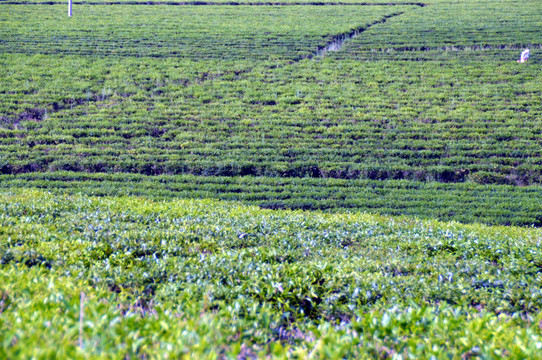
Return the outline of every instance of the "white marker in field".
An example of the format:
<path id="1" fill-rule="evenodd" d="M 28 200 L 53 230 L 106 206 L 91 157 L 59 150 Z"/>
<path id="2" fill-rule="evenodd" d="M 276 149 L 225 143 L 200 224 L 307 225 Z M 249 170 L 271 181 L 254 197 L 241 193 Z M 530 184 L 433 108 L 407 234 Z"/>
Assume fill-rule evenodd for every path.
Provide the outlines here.
<path id="1" fill-rule="evenodd" d="M 516 62 L 522 63 L 526 62 L 528 59 L 530 55 L 530 51 L 529 49 L 525 49 L 521 54 L 520 59 Z"/>
<path id="2" fill-rule="evenodd" d="M 72 17 L 72 1 L 74 0 L 68 0 L 68 16 L 71 17 Z"/>

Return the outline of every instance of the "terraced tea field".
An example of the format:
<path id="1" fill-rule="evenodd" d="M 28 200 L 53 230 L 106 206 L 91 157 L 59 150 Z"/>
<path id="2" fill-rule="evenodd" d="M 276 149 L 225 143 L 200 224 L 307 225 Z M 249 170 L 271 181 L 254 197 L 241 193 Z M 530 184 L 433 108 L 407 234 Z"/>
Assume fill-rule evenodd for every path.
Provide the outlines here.
<path id="1" fill-rule="evenodd" d="M 387 15 L 401 11 L 404 7 L 374 7 L 289 6 L 285 7 L 239 6 L 216 6 L 211 9 L 207 6 L 115 6 L 83 5 L 77 7 L 78 16 L 69 20 L 65 15 L 65 6 L 33 6 L 5 5 L 1 16 L 7 24 L 2 28 L 0 50 L 5 53 L 90 55 L 136 57 L 179 57 L 192 60 L 215 59 L 227 60 L 232 59 L 295 59 L 307 56 L 328 41 L 331 36 L 349 30 L 350 24 L 367 25 Z M 33 17 L 33 22 L 23 21 Z"/>
<path id="2" fill-rule="evenodd" d="M 368 1 L 133 1 L 74 1 L 74 16 L 68 19 L 66 4 L 58 1 L 0 0 L 0 358 L 302 358 L 539 358 L 542 347 L 540 228 L 542 221 L 542 7 L 539 1 L 487 0 Z M 524 65 L 515 62 L 524 48 L 531 49 L 531 58 Z"/>

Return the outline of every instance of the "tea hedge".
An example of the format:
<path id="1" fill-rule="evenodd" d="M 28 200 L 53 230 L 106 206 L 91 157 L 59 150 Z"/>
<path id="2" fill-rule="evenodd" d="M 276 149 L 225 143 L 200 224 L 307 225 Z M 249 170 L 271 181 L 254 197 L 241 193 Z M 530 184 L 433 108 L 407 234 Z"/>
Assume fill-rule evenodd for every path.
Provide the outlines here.
<path id="1" fill-rule="evenodd" d="M 241 357 L 408 357 L 437 358 L 482 357 L 539 358 L 542 342 L 540 309 L 542 301 L 540 269 L 542 262 L 540 229 L 467 225 L 363 214 L 326 214 L 314 212 L 264 210 L 232 203 L 206 200 L 173 200 L 157 201 L 135 197 L 101 197 L 55 195 L 29 189 L 3 192 L 0 201 L 0 334 L 0 355 L 10 358 L 61 356 L 73 358 L 164 357 L 192 358 Z"/>
<path id="2" fill-rule="evenodd" d="M 75 18 L 65 17 L 65 5 L 11 5 L 9 1 L 0 3 L 3 26 L 0 32 L 0 166 L 1 187 L 44 187 L 54 190 L 69 188 L 98 195 L 131 193 L 149 196 L 211 197 L 244 201 L 269 208 L 352 209 L 493 224 L 540 225 L 541 131 L 539 32 L 540 18 L 535 1 L 458 1 L 431 1 L 424 7 L 415 4 L 335 5 L 233 6 L 208 6 L 78 5 Z M 342 50 L 318 55 L 323 46 L 349 34 L 359 35 L 346 41 Z M 533 55 L 527 64 L 515 63 L 520 50 L 530 46 Z M 64 170 L 83 182 L 64 181 Z"/>
<path id="3" fill-rule="evenodd" d="M 471 183 L 452 184 L 399 181 L 354 180 L 303 178 L 276 178 L 247 176 L 239 177 L 176 175 L 147 176 L 136 174 L 124 174 L 56 172 L 52 173 L 34 173 L 0 176 L 0 189 L 39 188 L 59 194 L 84 194 L 96 196 L 133 195 L 156 199 L 191 198 L 207 199 L 212 198 L 242 202 L 270 209 L 324 210 L 328 212 L 359 211 L 392 215 L 412 215 L 427 219 L 453 220 L 465 223 L 475 222 L 495 225 L 542 226 L 542 190 L 538 186 L 522 187 L 506 185 L 479 185 Z"/>

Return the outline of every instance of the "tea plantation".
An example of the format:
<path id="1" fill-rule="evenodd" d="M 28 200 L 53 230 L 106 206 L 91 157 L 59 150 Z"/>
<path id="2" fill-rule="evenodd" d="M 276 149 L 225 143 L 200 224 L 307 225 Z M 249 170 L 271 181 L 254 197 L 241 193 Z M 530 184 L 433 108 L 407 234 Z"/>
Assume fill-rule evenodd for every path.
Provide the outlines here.
<path id="1" fill-rule="evenodd" d="M 2 297 L 0 323 L 3 358 L 28 357 L 104 358 L 193 357 L 209 358 L 255 356 L 340 358 L 345 357 L 457 357 L 469 354 L 492 358 L 504 356 L 538 358 L 541 350 L 542 263 L 541 230 L 467 225 L 362 214 L 325 214 L 320 212 L 278 211 L 208 200 L 173 200 L 157 201 L 136 197 L 101 197 L 53 195 L 29 189 L 5 193 L 0 202 Z M 84 316 L 80 317 L 80 292 L 85 293 Z"/>
<path id="2" fill-rule="evenodd" d="M 104 0 L 74 1 L 74 16 L 68 19 L 65 1 L 0 0 L 0 359 L 163 359 L 347 358 L 434 359 L 542 358 L 542 99 L 542 6 L 538 0 L 315 1 L 311 0 L 250 1 Z M 526 47 L 532 52 L 526 64 L 515 62 Z"/>

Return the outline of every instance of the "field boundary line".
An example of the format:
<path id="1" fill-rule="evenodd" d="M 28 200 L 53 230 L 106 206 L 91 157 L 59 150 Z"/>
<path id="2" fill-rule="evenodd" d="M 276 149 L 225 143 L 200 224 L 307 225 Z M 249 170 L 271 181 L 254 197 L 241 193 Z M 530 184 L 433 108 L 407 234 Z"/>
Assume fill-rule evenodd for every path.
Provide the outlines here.
<path id="1" fill-rule="evenodd" d="M 325 56 L 328 52 L 333 51 L 333 52 L 338 51 L 343 47 L 344 43 L 358 36 L 362 33 L 366 31 L 374 26 L 385 23 L 388 19 L 392 18 L 397 17 L 404 14 L 404 12 L 397 13 L 393 13 L 388 15 L 384 15 L 381 19 L 375 21 L 367 25 L 364 25 L 353 29 L 348 32 L 343 33 L 339 34 L 333 36 L 332 40 L 325 45 L 321 47 L 319 47 L 317 51 L 308 56 L 296 60 L 299 61 L 306 58 L 311 59 L 317 57 L 321 57 Z"/>

